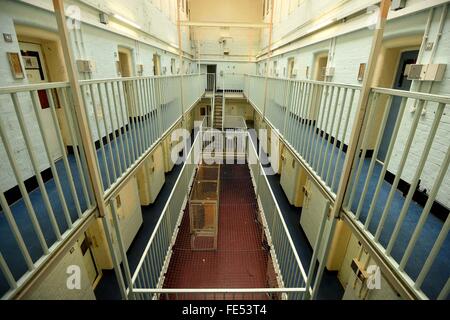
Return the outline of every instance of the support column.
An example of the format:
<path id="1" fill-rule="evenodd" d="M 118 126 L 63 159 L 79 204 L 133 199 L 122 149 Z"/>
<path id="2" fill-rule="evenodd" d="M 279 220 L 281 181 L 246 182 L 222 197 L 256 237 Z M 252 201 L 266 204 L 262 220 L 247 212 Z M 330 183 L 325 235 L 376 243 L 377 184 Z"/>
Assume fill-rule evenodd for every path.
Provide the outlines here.
<path id="1" fill-rule="evenodd" d="M 320 263 L 316 279 L 321 279 L 329 253 L 334 232 L 336 227 L 337 220 L 340 218 L 341 210 L 350 179 L 354 158 L 357 152 L 358 142 L 361 137 L 363 124 L 366 114 L 371 88 L 373 81 L 375 69 L 381 48 L 385 26 L 389 9 L 391 4 L 391 0 L 382 0 L 376 26 L 374 32 L 368 63 L 362 86 L 355 119 L 352 130 L 342 174 L 336 195 L 336 199 L 331 211 L 332 220 L 329 234 L 325 236 L 326 239 L 322 262 Z M 320 281 L 315 281 L 311 298 L 316 299 L 320 285 Z"/>
<path id="2" fill-rule="evenodd" d="M 81 141 L 84 147 L 89 176 L 93 189 L 94 195 L 98 208 L 98 217 L 104 217 L 106 213 L 106 208 L 103 196 L 103 186 L 101 183 L 100 174 L 96 162 L 96 152 L 94 148 L 94 145 L 91 140 L 91 136 L 88 125 L 88 119 L 83 102 L 81 89 L 78 80 L 78 76 L 72 51 L 70 48 L 70 42 L 67 27 L 63 0 L 53 0 L 53 5 L 57 22 L 58 30 L 69 80 L 72 93 L 73 100 L 76 119 L 80 131 Z"/>

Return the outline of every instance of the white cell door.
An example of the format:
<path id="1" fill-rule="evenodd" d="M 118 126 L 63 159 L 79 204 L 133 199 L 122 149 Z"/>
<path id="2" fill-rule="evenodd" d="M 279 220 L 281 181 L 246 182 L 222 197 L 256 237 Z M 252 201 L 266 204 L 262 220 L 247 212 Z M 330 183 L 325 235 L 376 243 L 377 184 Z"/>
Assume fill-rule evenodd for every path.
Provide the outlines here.
<path id="1" fill-rule="evenodd" d="M 38 44 L 23 42 L 19 42 L 20 47 L 24 63 L 28 81 L 32 84 L 49 82 L 47 72 L 45 61 L 42 52 L 41 46 Z M 40 113 L 43 124 L 43 129 L 46 141 L 48 142 L 49 149 L 53 160 L 56 160 L 62 157 L 62 151 L 59 146 L 57 136 L 57 129 L 53 121 L 50 107 L 48 107 L 48 98 L 44 91 L 39 91 L 39 99 L 41 103 Z M 55 96 L 52 100 L 56 103 Z"/>
<path id="2" fill-rule="evenodd" d="M 83 263 L 88 275 L 89 281 L 90 279 L 90 285 L 94 283 L 98 275 L 98 273 L 93 256 L 92 252 L 91 251 L 91 245 L 88 238 L 87 239 L 86 234 L 82 234 L 84 235 L 79 239 L 79 243 L 80 247 L 83 257 Z"/>
<path id="3" fill-rule="evenodd" d="M 312 180 L 308 179 L 306 185 L 306 192 L 300 220 L 300 224 L 304 231 L 311 246 L 314 248 L 322 220 L 327 211 L 329 205 L 327 199 L 325 198 Z M 330 220 L 328 220 L 325 226 L 323 237 L 329 233 L 330 224 Z M 322 241 L 318 254 L 318 260 L 321 261 L 321 258 L 325 241 Z"/>

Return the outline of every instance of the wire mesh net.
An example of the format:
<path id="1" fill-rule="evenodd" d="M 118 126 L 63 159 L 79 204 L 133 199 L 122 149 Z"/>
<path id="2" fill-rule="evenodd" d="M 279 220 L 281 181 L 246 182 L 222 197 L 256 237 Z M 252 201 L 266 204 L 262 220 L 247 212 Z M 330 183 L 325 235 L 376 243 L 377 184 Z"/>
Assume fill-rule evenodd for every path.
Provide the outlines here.
<path id="1" fill-rule="evenodd" d="M 213 251 L 191 251 L 190 219 L 189 208 L 185 210 L 164 282 L 163 288 L 270 288 L 277 287 L 276 275 L 265 238 L 262 226 L 258 219 L 258 207 L 249 172 L 247 165 L 222 165 L 220 171 L 220 193 L 217 250 Z M 189 294 L 173 294 L 161 296 L 162 299 L 278 299 L 280 295 L 261 293 L 235 294 Z M 211 240 L 204 237 L 197 237 L 196 246 L 207 246 Z M 204 220 L 195 222 L 206 226 L 206 215 L 203 211 Z"/>

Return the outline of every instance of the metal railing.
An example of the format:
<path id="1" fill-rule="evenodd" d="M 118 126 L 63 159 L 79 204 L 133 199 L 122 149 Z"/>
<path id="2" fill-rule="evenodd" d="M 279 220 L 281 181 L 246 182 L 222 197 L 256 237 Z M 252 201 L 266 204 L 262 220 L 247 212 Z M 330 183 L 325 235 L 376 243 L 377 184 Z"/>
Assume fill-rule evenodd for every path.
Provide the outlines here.
<path id="1" fill-rule="evenodd" d="M 438 137 L 447 134 L 442 125 L 444 111 L 449 111 L 450 97 L 401 91 L 392 89 L 372 88 L 366 117 L 358 144 L 362 152 L 355 158 L 351 173 L 351 182 L 347 190 L 343 209 L 353 219 L 359 223 L 363 231 L 367 233 L 398 271 L 399 276 L 403 276 L 421 296 L 444 299 L 450 294 L 448 263 L 448 252 L 450 241 L 446 239 L 449 231 L 450 219 L 447 214 L 444 223 L 429 215 L 444 180 L 447 176 L 450 159 L 450 146 L 440 142 Z M 427 198 L 423 206 L 415 202 L 420 194 L 419 187 L 422 182 L 426 185 L 422 187 L 428 190 Z M 402 179 L 410 185 L 401 197 L 397 190 Z M 433 273 L 433 285 L 426 281 L 432 269 L 444 271 Z M 442 157 L 438 158 L 429 156 L 432 149 L 440 151 Z M 395 175 L 389 183 L 384 180 L 388 171 Z M 411 116 L 405 118 L 405 110 L 412 112 Z M 428 128 L 419 128 L 426 120 Z M 374 120 L 378 112 L 380 119 L 378 123 Z M 422 291 L 423 286 L 427 287 L 427 294 Z M 413 143 L 416 143 L 416 149 L 412 150 Z M 426 111 L 427 119 L 422 119 Z M 428 165 L 427 176 L 424 171 Z M 430 172 L 436 172 L 431 177 Z"/>
<path id="2" fill-rule="evenodd" d="M 128 292 L 132 298 L 143 299 L 149 298 L 140 289 L 155 288 L 160 288 L 164 280 L 164 271 L 167 267 L 170 260 L 171 252 L 171 248 L 177 236 L 177 227 L 181 222 L 182 214 L 187 202 L 189 193 L 199 159 L 198 155 L 201 148 L 199 136 L 197 135 L 189 152 L 186 157 L 185 161 L 160 217 L 150 238 L 140 261 L 135 270 L 128 288 Z"/>
<path id="3" fill-rule="evenodd" d="M 339 180 L 353 121 L 359 96 L 360 87 L 356 86 L 316 81 L 298 81 L 290 79 L 265 78 L 258 76 L 248 76 L 244 92 L 246 96 L 268 123 L 282 135 L 285 140 L 324 185 L 331 194 L 335 194 Z"/>
<path id="4" fill-rule="evenodd" d="M 293 292 L 292 296 L 287 296 L 291 299 L 302 299 L 307 297 L 312 291 L 310 287 L 308 294 L 304 295 L 306 292 L 307 276 L 299 257 L 283 216 L 272 190 L 266 175 L 265 169 L 260 160 L 256 148 L 250 135 L 248 135 L 247 152 L 247 162 L 249 166 L 256 194 L 258 198 L 258 202 L 263 213 L 261 215 L 271 249 L 272 256 L 274 257 L 275 263 L 279 268 L 280 280 L 283 288 L 297 288 L 298 290 Z"/>
<path id="5" fill-rule="evenodd" d="M 0 118 L 0 136 L 3 147 L 2 188 L 0 195 L 1 214 L 6 218 L 1 225 L 0 258 L 0 270 L 5 280 L 0 281 L 0 294 L 5 298 L 12 297 L 54 252 L 63 246 L 66 240 L 73 236 L 87 219 L 92 217 L 97 205 L 94 198 L 85 155 L 85 147 L 82 143 L 69 82 L 13 86 L 0 88 L 2 111 Z M 204 74 L 162 77 L 138 77 L 92 80 L 81 80 L 80 85 L 91 139 L 96 151 L 94 155 L 103 188 L 103 197 L 107 202 L 158 143 L 161 139 L 204 94 Z"/>
<path id="6" fill-rule="evenodd" d="M 89 124 L 92 140 L 99 148 L 100 152 L 97 153 L 97 165 L 100 172 L 103 185 L 106 195 L 120 183 L 121 177 L 125 176 L 156 144 L 161 136 L 173 126 L 182 117 L 184 113 L 191 109 L 204 93 L 203 82 L 204 75 L 194 74 L 195 75 L 173 76 L 138 77 L 98 80 L 88 80 L 80 81 L 86 111 L 91 117 Z"/>
<path id="7" fill-rule="evenodd" d="M 271 189 L 263 168 L 260 162 L 255 148 L 249 136 L 245 131 L 249 143 L 246 149 L 247 159 L 255 188 L 259 193 L 259 202 L 266 232 L 271 249 L 271 253 L 275 260 L 276 269 L 280 277 L 279 283 L 281 288 L 179 288 L 163 288 L 165 271 L 168 267 L 171 258 L 172 248 L 177 236 L 177 227 L 181 222 L 184 209 L 195 172 L 205 147 L 202 140 L 203 134 L 209 135 L 208 130 L 198 135 L 182 169 L 179 177 L 141 259 L 132 278 L 132 285 L 128 290 L 129 294 L 135 299 L 194 299 L 198 298 L 211 299 L 300 299 L 305 297 L 306 287 L 306 274 L 296 251 L 285 222 Z"/>
<path id="8" fill-rule="evenodd" d="M 346 189 L 343 211 L 368 238 L 398 278 L 418 297 L 447 298 L 450 288 L 448 266 L 448 253 L 444 252 L 449 246 L 447 237 L 449 229 L 449 215 L 443 223 L 429 215 L 447 173 L 449 162 L 449 145 L 441 142 L 441 137 L 446 135 L 444 128 L 440 125 L 450 102 L 450 97 L 381 88 L 372 88 L 352 170 L 350 182 Z M 327 82 L 266 78 L 258 76 L 247 76 L 243 92 L 249 101 L 279 135 L 315 179 L 328 194 L 330 200 L 334 201 L 346 155 L 346 151 L 353 125 L 361 87 Z M 427 199 L 422 207 L 413 201 L 420 196 L 419 186 L 422 180 L 426 182 Z M 441 147 L 441 158 L 430 159 L 430 151 Z M 396 190 L 405 181 L 409 186 L 402 198 Z M 436 168 L 434 176 L 424 175 L 425 166 Z M 442 271 L 429 280 L 432 267 Z M 388 171 L 394 176 L 390 183 L 385 180 Z M 398 210 L 393 207 L 394 200 L 402 205 Z M 413 113 L 413 117 L 406 117 L 405 108 Z M 411 153 L 411 146 L 415 143 L 416 153 Z M 417 143 L 422 147 L 417 155 Z M 425 286 L 427 293 L 421 291 Z M 426 121 L 423 116 L 426 109 Z"/>
<path id="9" fill-rule="evenodd" d="M 74 110 L 71 106 L 71 97 L 68 83 L 51 83 L 0 88 L 2 111 L 0 118 L 0 134 L 3 147 L 2 156 L 6 156 L 2 173 L 2 191 L 0 195 L 1 213 L 7 220 L 1 225 L 0 268 L 9 286 L 0 291 L 4 298 L 11 297 L 26 280 L 30 278 L 49 256 L 59 248 L 87 218 L 91 216 L 96 205 L 93 197 L 86 166 L 86 162 L 78 128 L 75 121 Z M 18 188 L 19 194 L 17 199 L 7 199 L 4 192 L 10 188 Z M 31 191 L 26 182 L 31 180 L 36 180 L 37 188 Z M 66 146 L 69 142 L 74 152 L 68 153 Z M 44 181 L 44 176 L 50 176 L 49 181 Z M 46 175 L 40 172 L 47 168 Z"/>

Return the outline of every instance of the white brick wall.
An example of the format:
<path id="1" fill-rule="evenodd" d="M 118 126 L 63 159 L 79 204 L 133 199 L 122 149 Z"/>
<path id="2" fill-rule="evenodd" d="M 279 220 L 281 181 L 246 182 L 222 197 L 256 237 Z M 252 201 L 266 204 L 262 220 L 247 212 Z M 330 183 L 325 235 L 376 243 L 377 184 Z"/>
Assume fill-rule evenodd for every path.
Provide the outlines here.
<path id="1" fill-rule="evenodd" d="M 423 171 L 420 177 L 421 181 L 421 187 L 430 191 L 435 180 L 446 152 L 450 145 L 450 106 L 447 105 L 439 125 L 435 140 L 434 140 Z M 420 117 L 419 123 L 414 138 L 401 178 L 410 183 L 414 175 L 433 121 L 437 106 L 436 104 L 430 104 L 426 106 L 426 114 Z M 389 171 L 396 173 L 411 126 L 415 113 L 410 113 L 411 101 L 406 108 L 394 149 L 391 162 L 389 166 Z M 430 51 L 424 51 L 421 63 L 441 63 L 450 64 L 450 14 L 447 13 L 441 39 L 436 50 L 436 54 L 434 60 L 430 61 Z M 446 206 L 450 208 L 450 171 L 447 170 L 437 196 L 437 200 Z M 450 72 L 448 66 L 443 81 L 434 83 L 431 92 L 435 94 L 450 95 Z M 435 13 L 433 18 L 428 41 L 435 42 L 442 10 L 438 9 Z M 418 84 L 414 83 L 412 88 L 418 91 Z M 426 83 L 422 88 L 427 88 Z"/>

